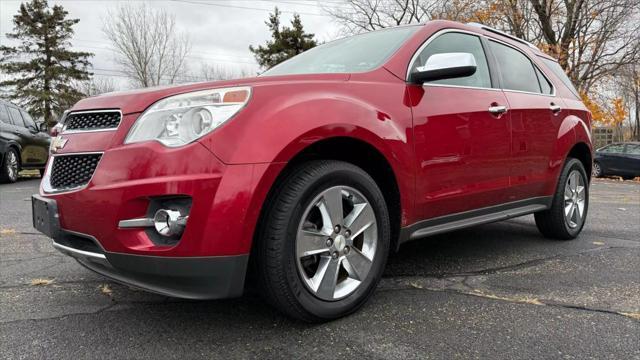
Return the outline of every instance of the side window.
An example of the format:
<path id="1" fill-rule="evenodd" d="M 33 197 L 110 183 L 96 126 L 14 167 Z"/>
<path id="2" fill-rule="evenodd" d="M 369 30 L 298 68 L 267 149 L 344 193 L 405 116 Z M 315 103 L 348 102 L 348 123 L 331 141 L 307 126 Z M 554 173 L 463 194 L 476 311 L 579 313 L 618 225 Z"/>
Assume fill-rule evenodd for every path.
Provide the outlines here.
<path id="1" fill-rule="evenodd" d="M 27 128 L 37 129 L 37 126 L 35 122 L 31 116 L 26 112 L 22 110 L 20 110 L 22 117 Z"/>
<path id="2" fill-rule="evenodd" d="M 7 110 L 4 104 L 0 103 L 0 122 L 8 124 L 12 124 L 12 122 L 10 118 Z"/>
<path id="3" fill-rule="evenodd" d="M 547 94 L 551 95 L 553 92 L 553 88 L 550 82 L 549 81 L 540 70 L 536 67 L 534 67 L 543 94 Z"/>
<path id="4" fill-rule="evenodd" d="M 640 155 L 640 145 L 634 144 L 627 144 L 626 147 L 626 152 L 627 154 L 636 155 Z"/>
<path id="5" fill-rule="evenodd" d="M 608 146 L 602 150 L 605 153 L 623 153 L 624 149 L 624 144 L 613 144 Z"/>
<path id="6" fill-rule="evenodd" d="M 500 70 L 503 88 L 509 90 L 523 91 L 528 92 L 541 93 L 540 85 L 532 63 L 526 56 L 519 51 L 507 46 L 490 40 L 491 49 L 495 56 Z"/>
<path id="7" fill-rule="evenodd" d="M 437 84 L 461 86 L 491 88 L 491 83 L 488 64 L 482 45 L 481 39 L 477 36 L 463 33 L 450 32 L 441 35 L 431 41 L 422 51 L 418 56 L 412 67 L 411 71 L 415 71 L 418 66 L 423 66 L 427 61 L 429 57 L 435 54 L 461 52 L 470 53 L 474 56 L 477 66 L 477 70 L 473 75 L 466 77 L 440 80 L 428 82 L 428 84 Z"/>
<path id="8" fill-rule="evenodd" d="M 14 125 L 22 127 L 25 127 L 19 110 L 18 109 L 11 106 L 8 106 L 9 113 L 13 121 Z"/>

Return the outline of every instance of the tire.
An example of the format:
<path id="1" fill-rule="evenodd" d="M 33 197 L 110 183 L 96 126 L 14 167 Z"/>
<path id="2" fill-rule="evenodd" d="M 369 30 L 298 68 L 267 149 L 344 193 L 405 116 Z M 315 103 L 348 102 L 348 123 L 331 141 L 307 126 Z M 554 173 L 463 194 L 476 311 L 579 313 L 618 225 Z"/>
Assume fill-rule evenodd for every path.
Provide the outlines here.
<path id="1" fill-rule="evenodd" d="M 265 205 L 254 248 L 255 275 L 262 296 L 271 304 L 287 315 L 306 322 L 319 322 L 331 320 L 350 314 L 362 306 L 372 294 L 382 275 L 388 256 L 391 232 L 388 210 L 382 192 L 372 178 L 360 168 L 346 162 L 321 160 L 305 163 L 295 168 L 279 183 Z M 342 217 L 331 211 L 340 203 Z M 348 226 L 353 226 L 354 235 L 350 233 Z M 336 273 L 336 277 L 321 276 Z M 355 236 L 359 228 L 364 229 Z M 331 201 L 340 198 L 340 202 Z M 366 222 L 369 226 L 361 227 Z"/>
<path id="2" fill-rule="evenodd" d="M 39 170 L 39 173 L 41 178 L 44 177 L 45 171 L 45 170 L 46 169 L 42 168 L 37 170 Z"/>
<path id="3" fill-rule="evenodd" d="M 587 175 L 584 166 L 578 159 L 572 158 L 568 158 L 562 171 L 559 179 L 557 188 L 553 198 L 551 208 L 545 211 L 535 213 L 535 218 L 536 224 L 539 230 L 545 237 L 560 240 L 568 240 L 576 238 L 584 226 L 588 211 L 589 201 L 589 184 Z M 568 213 L 567 217 L 564 213 Z"/>
<path id="4" fill-rule="evenodd" d="M 598 162 L 594 162 L 593 165 L 593 169 L 592 174 L 593 176 L 598 178 L 603 176 L 604 174 L 601 166 Z"/>
<path id="5" fill-rule="evenodd" d="M 4 155 L 2 163 L 0 167 L 0 183 L 15 183 L 18 179 L 18 173 L 20 170 L 20 166 L 19 155 L 15 149 L 11 148 Z"/>
<path id="6" fill-rule="evenodd" d="M 625 180 L 632 180 L 636 178 L 632 176 L 631 176 L 622 176 L 622 179 Z"/>

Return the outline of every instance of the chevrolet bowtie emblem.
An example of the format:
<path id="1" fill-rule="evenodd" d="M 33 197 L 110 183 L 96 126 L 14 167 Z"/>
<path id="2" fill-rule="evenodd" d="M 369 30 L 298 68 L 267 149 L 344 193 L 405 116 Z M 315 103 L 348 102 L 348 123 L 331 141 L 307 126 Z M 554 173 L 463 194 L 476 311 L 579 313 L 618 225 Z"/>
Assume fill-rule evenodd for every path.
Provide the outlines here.
<path id="1" fill-rule="evenodd" d="M 51 152 L 54 153 L 64 148 L 64 147 L 68 141 L 68 139 L 64 138 L 61 136 L 57 136 L 52 140 L 51 147 Z"/>

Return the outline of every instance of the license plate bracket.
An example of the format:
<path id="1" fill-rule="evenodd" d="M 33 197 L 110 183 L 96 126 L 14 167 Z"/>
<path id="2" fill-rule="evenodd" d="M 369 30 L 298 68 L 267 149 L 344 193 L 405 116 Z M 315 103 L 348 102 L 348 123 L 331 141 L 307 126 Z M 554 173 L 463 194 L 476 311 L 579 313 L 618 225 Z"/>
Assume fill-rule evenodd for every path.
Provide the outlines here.
<path id="1" fill-rule="evenodd" d="M 51 238 L 56 238 L 60 231 L 60 226 L 58 210 L 56 201 L 52 199 L 47 199 L 37 195 L 32 195 L 32 219 L 34 228 Z"/>

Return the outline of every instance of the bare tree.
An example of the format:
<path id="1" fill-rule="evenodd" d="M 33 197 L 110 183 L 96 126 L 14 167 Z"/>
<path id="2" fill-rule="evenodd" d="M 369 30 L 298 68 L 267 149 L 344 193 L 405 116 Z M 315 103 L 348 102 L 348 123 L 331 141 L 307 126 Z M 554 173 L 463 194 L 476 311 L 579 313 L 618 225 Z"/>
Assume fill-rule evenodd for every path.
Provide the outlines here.
<path id="1" fill-rule="evenodd" d="M 144 3 L 140 5 L 124 4 L 113 10 L 109 11 L 108 15 L 103 21 L 103 31 L 112 44 L 117 54 L 117 61 L 124 71 L 137 86 L 145 87 L 175 83 L 186 71 L 186 60 L 191 48 L 188 35 L 177 31 L 175 23 L 175 17 L 163 10 L 153 9 Z"/>
<path id="2" fill-rule="evenodd" d="M 228 80 L 233 79 L 245 78 L 251 76 L 256 73 L 245 67 L 240 67 L 240 68 L 224 66 L 217 64 L 211 65 L 213 64 L 202 63 L 200 69 L 200 70 L 197 76 L 206 80 L 207 81 Z"/>
<path id="3" fill-rule="evenodd" d="M 622 68 L 615 80 L 618 87 L 618 91 L 622 96 L 627 107 L 628 117 L 628 125 L 633 140 L 640 141 L 640 64 L 633 64 Z"/>
<path id="4" fill-rule="evenodd" d="M 640 0 L 453 0 L 449 1 L 431 0 L 348 0 L 325 10 L 341 24 L 347 33 L 356 33 L 403 24 L 422 22 L 431 19 L 446 19 L 464 22 L 480 22 L 500 29 L 537 44 L 545 51 L 555 56 L 578 88 L 586 93 L 598 83 L 616 74 L 618 70 L 628 65 L 640 63 Z"/>
<path id="5" fill-rule="evenodd" d="M 95 96 L 106 93 L 117 91 L 119 90 L 119 87 L 112 78 L 103 76 L 98 76 L 94 75 L 90 80 L 78 83 L 75 87 L 81 92 L 87 96 Z"/>

